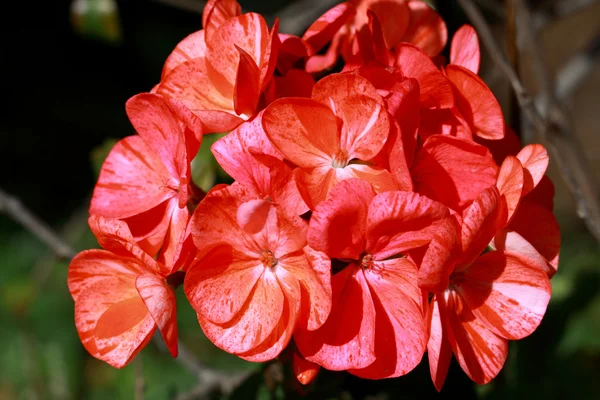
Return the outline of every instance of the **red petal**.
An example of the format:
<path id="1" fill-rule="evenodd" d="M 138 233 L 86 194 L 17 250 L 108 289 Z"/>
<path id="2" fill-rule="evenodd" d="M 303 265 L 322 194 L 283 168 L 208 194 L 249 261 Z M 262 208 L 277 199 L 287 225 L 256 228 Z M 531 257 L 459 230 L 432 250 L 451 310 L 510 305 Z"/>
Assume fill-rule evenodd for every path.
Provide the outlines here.
<path id="1" fill-rule="evenodd" d="M 156 94 L 144 93 L 130 98 L 126 104 L 127 114 L 134 128 L 151 150 L 157 154 L 171 175 L 177 179 L 190 179 L 189 164 L 198 151 L 203 132 L 203 127 L 201 121 L 191 113 L 189 109 L 179 102 Z"/>
<path id="2" fill-rule="evenodd" d="M 148 254 L 153 257 L 157 255 L 161 249 L 168 233 L 171 219 L 174 210 L 179 208 L 178 198 L 174 197 L 147 211 L 134 216 L 122 219 L 128 226 L 135 241 Z"/>
<path id="3" fill-rule="evenodd" d="M 317 54 L 310 56 L 306 62 L 305 70 L 310 73 L 319 73 L 334 67 L 338 59 L 340 47 L 342 44 L 342 40 L 346 37 L 339 33 L 334 36 L 333 40 L 330 45 L 325 54 L 321 55 Z"/>
<path id="4" fill-rule="evenodd" d="M 188 223 L 190 220 L 190 213 L 187 207 L 181 208 L 172 200 L 173 205 L 169 220 L 169 228 L 167 233 L 164 237 L 164 241 L 162 247 L 158 260 L 169 268 L 171 273 L 183 267 L 181 258 L 186 250 L 185 245 L 186 240 L 190 233 L 188 227 Z M 187 249 L 192 251 L 195 249 Z M 190 245 L 193 247 L 193 243 Z"/>
<path id="5" fill-rule="evenodd" d="M 263 112 L 263 127 L 268 137 L 271 141 L 286 158 L 302 168 L 311 168 L 327 163 L 331 164 L 331 156 L 335 155 L 339 148 L 338 126 L 337 119 L 330 109 L 326 106 L 313 100 L 300 98 L 286 98 L 274 102 Z"/>
<path id="6" fill-rule="evenodd" d="M 294 171 L 294 179 L 297 183 L 297 187 L 301 195 L 303 200 L 307 205 L 310 210 L 314 210 L 316 206 L 326 199 L 330 190 L 340 181 L 337 176 L 336 171 L 333 167 L 327 166 L 323 166 L 310 169 L 306 169 L 296 168 Z"/>
<path id="7" fill-rule="evenodd" d="M 524 196 L 531 192 L 541 181 L 547 169 L 549 162 L 549 156 L 544 146 L 537 144 L 532 144 L 524 147 L 516 156 L 522 164 L 525 171 L 523 193 Z"/>
<path id="8" fill-rule="evenodd" d="M 306 60 L 309 55 L 309 50 L 307 45 L 304 40 L 297 36 L 281 33 L 278 34 L 280 44 L 277 59 L 276 69 L 280 74 L 285 76 L 300 60 Z"/>
<path id="9" fill-rule="evenodd" d="M 332 277 L 332 309 L 328 319 L 322 327 L 315 331 L 299 330 L 293 335 L 300 354 L 306 359 L 334 371 L 363 368 L 375 362 L 375 342 L 373 333 L 375 329 L 375 309 L 368 285 L 362 270 L 356 265 L 352 264 Z"/>
<path id="10" fill-rule="evenodd" d="M 115 367 L 120 368 L 128 364 L 148 341 L 156 328 L 156 324 L 138 293 L 135 286 L 136 275 L 144 273 L 144 269 L 135 258 L 117 256 L 104 250 L 89 250 L 80 253 L 72 260 L 69 266 L 68 283 L 70 291 L 75 301 L 75 319 L 76 327 L 83 345 L 93 356 L 106 362 Z"/>
<path id="11" fill-rule="evenodd" d="M 234 354 L 239 354 L 247 352 L 257 347 L 267 339 L 277 327 L 284 311 L 284 295 L 275 275 L 268 269 L 262 268 L 263 272 L 243 306 L 233 320 L 225 324 L 216 324 L 211 322 L 198 312 L 198 320 L 205 334 L 217 347 Z M 230 293 L 224 293 L 221 289 L 221 296 L 212 296 L 211 306 L 221 309 L 229 309 L 225 306 L 231 297 Z M 235 280 L 240 284 L 245 285 L 244 280 Z"/>
<path id="12" fill-rule="evenodd" d="M 314 53 L 318 52 L 321 49 L 329 42 L 331 41 L 335 34 L 345 23 L 349 21 L 355 13 L 355 9 L 347 2 L 338 5 L 332 8 L 322 15 L 310 26 L 302 37 L 303 40 L 310 46 Z"/>
<path id="13" fill-rule="evenodd" d="M 233 97 L 234 88 L 240 55 L 236 47 L 241 48 L 250 55 L 256 65 L 262 65 L 271 41 L 271 37 L 266 23 L 261 15 L 254 13 L 247 13 L 227 20 L 221 25 L 211 38 L 207 39 L 206 68 L 208 77 L 220 93 L 227 98 Z"/>
<path id="14" fill-rule="evenodd" d="M 387 139 L 390 129 L 388 115 L 383 105 L 367 96 L 354 96 L 346 98 L 343 102 L 338 103 L 334 103 L 334 112 L 343 122 L 340 138 L 340 147 L 347 152 L 349 160 L 356 158 L 365 161 L 374 158 L 382 149 Z"/>
<path id="15" fill-rule="evenodd" d="M 277 268 L 276 275 L 281 288 L 284 294 L 284 300 L 283 311 L 280 319 L 277 325 L 268 337 L 261 344 L 247 352 L 239 353 L 238 356 L 245 360 L 253 362 L 263 362 L 271 360 L 278 356 L 288 345 L 290 341 L 297 322 L 297 318 L 301 302 L 300 287 L 295 277 L 283 269 Z"/>
<path id="16" fill-rule="evenodd" d="M 256 200 L 251 200 L 239 206 L 237 213 L 237 222 L 241 229 L 248 233 L 253 234 L 257 233 L 263 229 L 267 221 L 270 211 L 275 211 L 272 203 L 264 199 L 258 199 Z"/>
<path id="17" fill-rule="evenodd" d="M 511 230 L 517 232 L 535 248 L 549 263 L 552 268 L 556 271 L 558 267 L 559 256 L 561 240 L 559 226 L 553 213 L 542 205 L 529 202 L 530 201 L 523 201 L 510 224 L 507 226 L 507 230 Z"/>
<path id="18" fill-rule="evenodd" d="M 380 22 L 386 44 L 388 48 L 392 48 L 405 37 L 409 26 L 410 12 L 406 2 L 397 0 L 393 1 L 367 0 L 361 2 L 358 7 L 358 11 L 355 23 L 356 28 L 360 28 L 362 24 L 368 24 L 368 12 L 370 11 L 374 13 Z"/>
<path id="19" fill-rule="evenodd" d="M 259 84 L 260 92 L 264 92 L 271 81 L 274 72 L 277 64 L 278 55 L 281 44 L 278 33 L 279 25 L 279 21 L 277 18 L 270 33 L 269 41 L 263 53 L 263 57 L 259 64 L 260 70 L 260 75 Z"/>
<path id="20" fill-rule="evenodd" d="M 402 41 L 407 41 L 420 48 L 427 54 L 432 57 L 436 56 L 442 51 L 446 44 L 447 40 L 447 29 L 444 21 L 439 14 L 432 9 L 427 3 L 420 1 L 409 1 L 408 5 L 410 9 L 410 23 Z"/>
<path id="21" fill-rule="evenodd" d="M 264 195 L 270 195 L 267 192 L 269 180 L 269 168 L 256 160 L 256 159 L 250 151 L 251 148 L 259 149 L 262 154 L 268 155 L 279 158 L 282 158 L 267 138 L 262 125 L 262 114 L 260 114 L 251 121 L 243 123 L 230 133 L 217 141 L 212 145 L 211 150 L 219 164 L 229 175 L 241 184 L 250 188 L 254 188 L 258 192 Z"/>
<path id="22" fill-rule="evenodd" d="M 111 218 L 126 218 L 141 213 L 159 205 L 164 201 L 176 195 L 175 188 L 179 185 L 179 181 L 169 174 L 163 163 L 150 149 L 139 136 L 131 136 L 119 141 L 113 148 L 103 164 L 98 181 L 95 187 L 90 208 L 90 214 L 96 214 Z M 164 190 L 171 185 L 174 190 Z"/>
<path id="23" fill-rule="evenodd" d="M 166 60 L 162 71 L 161 80 L 164 80 L 172 70 L 182 63 L 198 58 L 204 58 L 206 53 L 205 32 L 204 30 L 200 30 L 189 35 L 176 45 L 175 49 L 171 53 Z"/>
<path id="24" fill-rule="evenodd" d="M 477 33 L 473 27 L 469 25 L 462 25 L 456 32 L 452 40 L 450 52 L 450 63 L 456 65 L 466 68 L 475 74 L 478 74 L 480 63 L 480 51 Z"/>
<path id="25" fill-rule="evenodd" d="M 245 121 L 244 120 L 231 113 L 225 111 L 203 110 L 194 110 L 194 114 L 198 116 L 202 121 L 205 127 L 205 133 L 226 133 L 234 129 Z"/>
<path id="26" fill-rule="evenodd" d="M 504 161 L 499 171 L 496 185 L 498 189 L 507 210 L 507 214 L 505 224 L 508 224 L 517 208 L 520 202 L 522 196 L 524 185 L 524 170 L 519 160 L 515 157 L 509 155 Z"/>
<path id="27" fill-rule="evenodd" d="M 170 272 L 168 268 L 161 264 L 156 262 L 152 257 L 141 249 L 134 240 L 128 227 L 124 221 L 113 219 L 109 219 L 96 215 L 91 215 L 88 221 L 90 228 L 103 248 L 117 255 L 137 258 L 144 266 L 147 271 L 159 274 L 165 276 Z"/>
<path id="28" fill-rule="evenodd" d="M 371 379 L 377 379 L 400 376 L 409 372 L 417 366 L 422 359 L 427 341 L 426 330 L 421 303 L 421 290 L 416 286 L 417 268 L 409 259 L 395 259 L 374 264 L 372 268 L 365 271 L 367 281 L 371 289 L 376 312 L 375 339 L 375 352 L 376 360 L 366 368 L 358 370 L 349 370 L 352 374 Z"/>
<path id="29" fill-rule="evenodd" d="M 451 293 L 448 299 L 448 304 L 444 305 L 447 311 L 447 318 L 443 323 L 447 324 L 449 333 L 448 338 L 454 354 L 461 367 L 472 380 L 479 384 L 485 384 L 491 381 L 501 370 L 507 357 L 508 349 L 507 340 L 499 337 L 492 332 L 467 309 L 464 301 L 458 295 Z M 443 307 L 441 297 L 439 297 L 440 307 Z"/>
<path id="30" fill-rule="evenodd" d="M 424 141 L 434 135 L 447 135 L 452 136 L 470 141 L 474 140 L 471 130 L 467 122 L 457 108 L 454 107 L 450 109 L 421 109 L 420 118 L 420 124 L 418 130 L 419 137 Z"/>
<path id="31" fill-rule="evenodd" d="M 548 176 L 544 175 L 537 186 L 528 194 L 524 201 L 530 202 L 544 207 L 551 212 L 553 211 L 554 207 L 554 200 L 555 190 L 554 185 Z"/>
<path id="32" fill-rule="evenodd" d="M 208 0 L 204 8 L 202 16 L 202 25 L 207 32 L 207 36 L 209 37 L 226 21 L 241 14 L 241 7 L 236 0 Z"/>
<path id="33" fill-rule="evenodd" d="M 369 206 L 368 210 L 366 236 L 367 240 L 366 250 L 380 261 L 398 255 L 408 250 L 428 244 L 433 238 L 434 233 L 442 219 L 449 215 L 448 209 L 441 204 L 415 193 L 395 191 L 382 193 L 375 196 Z M 348 201 L 346 196 L 341 196 L 340 201 Z"/>
<path id="34" fill-rule="evenodd" d="M 460 245 L 460 226 L 455 216 L 452 215 L 444 219 L 435 232 L 432 240 L 428 247 L 426 252 L 420 265 L 418 276 L 418 285 L 424 290 L 435 293 L 443 291 L 448 287 L 449 281 L 449 275 L 452 271 L 456 255 Z"/>
<path id="35" fill-rule="evenodd" d="M 174 98 L 180 101 L 184 104 L 202 120 L 207 125 L 214 125 L 214 121 L 205 120 L 199 111 L 219 111 L 233 114 L 233 84 L 230 92 L 224 94 L 220 92 L 209 78 L 206 68 L 205 58 L 197 58 L 190 61 L 184 62 L 173 69 L 162 81 L 157 89 L 157 93 L 166 97 Z M 235 66 L 237 73 L 237 62 Z"/>
<path id="36" fill-rule="evenodd" d="M 463 217 L 461 236 L 462 248 L 463 252 L 460 262 L 457 266 L 457 270 L 461 270 L 467 267 L 479 257 L 487 247 L 495 235 L 503 225 L 506 213 L 504 208 L 497 188 L 493 186 L 482 192 L 464 212 Z"/>
<path id="37" fill-rule="evenodd" d="M 342 179 L 353 178 L 358 178 L 369 182 L 377 193 L 399 190 L 400 188 L 393 176 L 388 170 L 375 166 L 369 166 L 371 165 L 357 163 L 348 165 L 345 169 L 335 169 L 338 174 L 338 178 Z"/>
<path id="38" fill-rule="evenodd" d="M 294 351 L 292 363 L 292 368 L 295 376 L 298 381 L 303 385 L 307 385 L 314 381 L 320 369 L 320 366 L 305 359 L 297 352 L 299 351 Z"/>
<path id="39" fill-rule="evenodd" d="M 284 76 L 274 76 L 276 87 L 276 98 L 291 97 L 303 97 L 310 98 L 315 82 L 315 81 L 311 74 L 303 70 L 297 69 L 292 69 Z"/>
<path id="40" fill-rule="evenodd" d="M 462 67 L 450 64 L 446 68 L 446 73 L 455 88 L 454 94 L 457 106 L 469 125 L 473 134 L 481 137 L 485 139 L 502 139 L 504 136 L 504 122 L 502 110 L 497 100 L 494 95 L 484 82 L 476 75 L 467 69 Z"/>
<path id="41" fill-rule="evenodd" d="M 494 249 L 503 252 L 508 252 L 516 254 L 521 258 L 526 259 L 526 263 L 530 265 L 534 265 L 551 277 L 556 271 L 534 247 L 518 233 L 513 231 L 503 230 L 496 234 L 491 245 Z"/>
<path id="42" fill-rule="evenodd" d="M 375 87 L 368 79 L 356 74 L 342 73 L 335 74 L 331 74 L 319 80 L 315 85 L 313 89 L 312 98 L 330 107 L 335 112 L 336 105 L 343 103 L 347 98 L 361 95 L 366 96 L 378 103 L 382 105 L 385 103 Z"/>
<path id="43" fill-rule="evenodd" d="M 512 254 L 495 251 L 483 255 L 464 272 L 464 277 L 456 289 L 461 295 L 474 315 L 496 334 L 507 339 L 514 340 L 521 339 L 531 334 L 539 325 L 545 313 L 550 298 L 551 288 L 549 280 L 545 272 L 535 264 L 528 264 L 526 260 Z"/>
<path id="44" fill-rule="evenodd" d="M 416 191 L 442 203 L 457 211 L 461 211 L 485 189 L 495 184 L 497 175 L 497 167 L 488 149 L 471 141 L 444 135 L 435 135 L 426 140 L 422 148 L 417 154 L 416 158 L 411 170 Z"/>
<path id="45" fill-rule="evenodd" d="M 441 322 L 447 318 L 445 314 L 447 312 L 444 306 L 442 308 L 437 300 L 438 295 L 434 295 L 428 311 L 428 322 L 429 338 L 427 348 L 430 372 L 432 380 L 437 391 L 440 392 L 446 379 L 452 356 L 452 351 L 448 339 L 447 324 Z"/>
<path id="46" fill-rule="evenodd" d="M 420 122 L 419 114 L 420 116 L 419 86 L 418 81 L 414 79 L 408 79 L 393 88 L 391 95 L 386 98 L 386 105 L 389 113 L 395 117 L 399 124 L 401 141 L 396 142 L 403 147 L 403 152 L 406 158 L 407 167 L 410 167 L 414 160 L 417 142 L 417 134 Z M 395 161 L 398 157 L 393 148 L 390 157 L 390 165 L 393 173 Z"/>
<path id="47" fill-rule="evenodd" d="M 240 54 L 235 83 L 234 94 L 234 107 L 236 114 L 248 117 L 254 115 L 258 102 L 260 94 L 259 79 L 260 70 L 250 55 L 240 48 L 236 46 Z"/>
<path id="48" fill-rule="evenodd" d="M 421 108 L 451 108 L 454 104 L 454 98 L 451 85 L 434 64 L 427 54 L 415 46 L 405 43 L 400 43 L 395 51 L 397 56 L 395 64 L 406 78 L 415 78 L 419 82 L 421 97 Z"/>
<path id="49" fill-rule="evenodd" d="M 320 203 L 314 211 L 311 218 L 307 238 L 308 244 L 314 249 L 325 252 L 331 258 L 353 259 L 357 261 L 365 249 L 367 229 L 367 217 L 370 203 L 376 194 L 369 183 L 356 179 L 349 179 L 341 182 L 331 190 L 329 198 L 325 201 Z"/>
<path id="50" fill-rule="evenodd" d="M 177 357 L 178 351 L 177 340 L 178 342 L 178 335 L 176 313 L 176 304 L 175 295 L 171 288 L 166 285 L 165 281 L 152 274 L 144 274 L 138 276 L 135 282 L 136 288 L 139 294 L 159 329 L 168 349 L 173 357 Z"/>
<path id="51" fill-rule="evenodd" d="M 521 144 L 520 140 L 509 126 L 505 124 L 505 136 L 499 140 L 487 140 L 477 136 L 473 137 L 476 142 L 485 146 L 489 149 L 492 154 L 497 165 L 501 165 L 504 159 L 509 155 L 516 156 L 521 149 Z"/>

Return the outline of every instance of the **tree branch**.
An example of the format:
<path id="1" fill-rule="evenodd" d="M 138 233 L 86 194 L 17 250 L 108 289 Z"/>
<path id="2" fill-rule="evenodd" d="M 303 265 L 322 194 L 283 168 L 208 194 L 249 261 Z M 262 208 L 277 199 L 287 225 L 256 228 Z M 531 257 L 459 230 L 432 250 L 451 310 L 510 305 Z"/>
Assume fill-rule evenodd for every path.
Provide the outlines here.
<path id="1" fill-rule="evenodd" d="M 60 259 L 70 259 L 74 257 L 76 253 L 69 245 L 44 222 L 23 206 L 20 200 L 12 196 L 0 189 L 0 212 L 4 213 L 24 227 L 49 247 Z"/>
<path id="2" fill-rule="evenodd" d="M 593 236 L 600 242 L 600 207 L 594 182 L 591 176 L 581 147 L 571 129 L 568 119 L 554 98 L 552 90 L 548 95 L 549 102 L 547 111 L 541 113 L 537 108 L 531 96 L 522 83 L 518 75 L 508 62 L 497 44 L 487 23 L 481 13 L 471 0 L 458 0 L 469 18 L 477 29 L 484 45 L 487 49 L 491 57 L 508 79 L 514 90 L 524 113 L 541 138 L 546 144 L 560 172 L 576 203 L 578 216 L 583 219 Z M 531 22 L 522 22 L 519 26 L 524 32 L 524 41 L 534 60 L 533 64 L 537 76 L 542 78 L 548 74 L 542 61 L 531 31 L 533 28 Z M 525 5 L 520 0 L 521 7 Z M 524 6 L 522 10 L 528 11 Z"/>

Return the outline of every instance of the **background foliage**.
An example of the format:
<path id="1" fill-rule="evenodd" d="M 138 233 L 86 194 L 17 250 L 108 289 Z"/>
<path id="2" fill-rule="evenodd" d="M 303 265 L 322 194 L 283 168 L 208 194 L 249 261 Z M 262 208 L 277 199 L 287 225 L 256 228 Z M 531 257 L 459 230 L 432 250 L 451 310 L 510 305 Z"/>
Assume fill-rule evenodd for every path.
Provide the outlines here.
<path id="1" fill-rule="evenodd" d="M 115 140 L 132 133 L 124 111 L 124 102 L 134 94 L 149 90 L 159 78 L 163 60 L 179 40 L 201 27 L 200 15 L 148 0 L 113 1 L 113 14 L 103 15 L 102 0 L 90 0 L 86 15 L 75 14 L 70 0 L 58 0 L 34 5 L 18 2 L 22 10 L 14 15 L 28 15 L 10 35 L 3 35 L 3 51 L 13 61 L 1 63 L 7 86 L 4 97 L 11 102 L 6 118 L 1 118 L 0 187 L 19 196 L 26 205 L 58 229 L 77 250 L 98 246 L 86 224 L 89 197 L 100 166 Z M 0 229 L 0 399 L 133 399 L 137 380 L 143 375 L 146 399 L 171 399 L 196 387 L 196 376 L 152 342 L 131 365 L 119 371 L 89 356 L 79 342 L 73 320 L 73 303 L 66 286 L 67 262 L 58 262 L 39 241 L 2 215 Z M 471 382 L 454 362 L 441 397 L 460 396 L 465 399 L 599 398 L 600 358 L 600 249 L 569 212 L 562 217 L 563 241 L 559 271 L 553 281 L 553 298 L 542 325 L 532 336 L 511 345 L 509 358 L 501 375 L 489 385 L 479 387 Z M 179 289 L 178 297 L 180 337 L 205 364 L 226 371 L 253 370 L 248 379 L 232 393 L 231 399 L 258 398 L 301 398 L 290 378 L 287 364 L 278 362 L 267 365 L 247 363 L 217 349 L 201 333 L 193 311 Z M 336 399 L 383 399 L 438 398 L 429 377 L 427 361 L 406 377 L 382 381 L 363 381 L 348 374 L 322 371 L 314 384 L 304 390 L 309 398 Z M 203 188 L 227 179 L 214 162 L 201 157 L 194 166 L 194 178 Z M 257 1 L 240 1 L 245 8 L 269 14 L 285 5 L 286 1 Z M 439 9 L 452 31 L 465 22 L 464 16 L 447 2 Z M 200 152 L 209 156 L 208 143 Z"/>

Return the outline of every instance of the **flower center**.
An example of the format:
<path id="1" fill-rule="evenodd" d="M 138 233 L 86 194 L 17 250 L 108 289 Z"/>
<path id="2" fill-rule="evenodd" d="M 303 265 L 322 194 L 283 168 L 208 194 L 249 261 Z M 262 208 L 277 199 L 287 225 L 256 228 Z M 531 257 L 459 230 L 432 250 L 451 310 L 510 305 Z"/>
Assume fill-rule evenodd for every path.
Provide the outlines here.
<path id="1" fill-rule="evenodd" d="M 263 250 L 261 254 L 261 261 L 265 267 L 269 267 L 272 268 L 276 266 L 278 262 L 278 259 L 274 256 L 272 252 L 268 250 Z"/>
<path id="2" fill-rule="evenodd" d="M 333 156 L 332 161 L 332 166 L 335 168 L 343 168 L 347 166 L 349 161 L 347 152 L 344 150 L 340 150 Z"/>
<path id="3" fill-rule="evenodd" d="M 364 269 L 370 269 L 373 265 L 374 262 L 373 257 L 371 254 L 364 254 L 362 257 L 360 262 L 360 266 Z"/>

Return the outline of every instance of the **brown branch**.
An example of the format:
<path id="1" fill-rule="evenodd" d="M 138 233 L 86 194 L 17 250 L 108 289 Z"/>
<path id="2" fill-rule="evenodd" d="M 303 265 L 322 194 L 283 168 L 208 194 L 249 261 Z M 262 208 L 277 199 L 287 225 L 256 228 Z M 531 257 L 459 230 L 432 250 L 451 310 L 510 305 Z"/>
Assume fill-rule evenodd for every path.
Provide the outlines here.
<path id="1" fill-rule="evenodd" d="M 567 117 L 554 98 L 551 90 L 549 94 L 550 103 L 547 112 L 541 113 L 537 108 L 531 96 L 522 83 L 517 73 L 511 66 L 497 44 L 487 23 L 481 13 L 471 0 L 458 0 L 475 27 L 478 31 L 482 42 L 489 52 L 491 57 L 508 79 L 514 90 L 524 113 L 552 155 L 553 162 L 557 164 L 562 176 L 576 203 L 578 216 L 583 219 L 591 233 L 600 243 L 600 205 L 598 201 L 596 189 L 581 147 L 573 133 Z M 521 23 L 518 28 L 526 30 L 524 37 L 528 50 L 536 60 L 533 64 L 534 68 L 541 68 L 545 71 L 535 71 L 538 77 L 548 76 L 531 32 L 533 28 L 531 23 Z"/>
<path id="2" fill-rule="evenodd" d="M 76 253 L 69 245 L 44 222 L 27 209 L 18 199 L 0 189 L 0 212 L 4 213 L 27 229 L 31 233 L 52 249 L 52 250 L 60 259 L 70 259 L 74 257 Z"/>

